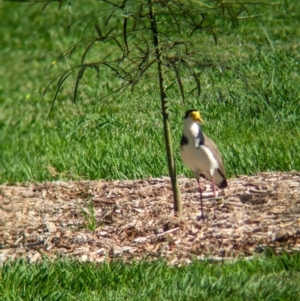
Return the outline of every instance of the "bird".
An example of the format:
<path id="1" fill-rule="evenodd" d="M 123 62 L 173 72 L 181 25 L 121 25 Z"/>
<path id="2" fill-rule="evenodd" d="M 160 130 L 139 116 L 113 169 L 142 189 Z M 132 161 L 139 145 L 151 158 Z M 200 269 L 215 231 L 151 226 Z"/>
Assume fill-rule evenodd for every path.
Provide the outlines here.
<path id="1" fill-rule="evenodd" d="M 222 190 L 228 186 L 224 167 L 221 155 L 214 141 L 205 135 L 202 130 L 200 124 L 204 123 L 199 111 L 195 109 L 190 109 L 184 114 L 183 131 L 180 144 L 180 152 L 183 163 L 189 167 L 194 173 L 198 185 L 200 196 L 200 216 L 198 216 L 198 220 L 204 220 L 203 203 L 202 205 L 203 200 L 202 195 L 203 189 L 200 180 L 201 177 L 212 182 L 213 195 L 214 201 L 214 209 L 213 218 L 216 219 L 216 191 L 215 184 Z"/>

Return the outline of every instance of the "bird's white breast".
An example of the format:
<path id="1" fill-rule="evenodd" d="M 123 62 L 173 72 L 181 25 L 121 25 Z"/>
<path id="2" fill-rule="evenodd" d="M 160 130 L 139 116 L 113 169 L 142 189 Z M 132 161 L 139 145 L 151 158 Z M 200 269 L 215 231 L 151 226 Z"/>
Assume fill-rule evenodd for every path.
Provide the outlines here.
<path id="1" fill-rule="evenodd" d="M 219 168 L 218 163 L 213 154 L 207 146 L 203 145 L 199 145 L 199 141 L 196 140 L 199 139 L 199 131 L 201 130 L 198 124 L 194 122 L 189 119 L 186 119 L 184 125 L 184 134 L 188 141 L 189 142 L 181 147 L 181 155 L 183 162 L 197 174 L 203 174 L 208 180 L 213 176 L 215 169 Z"/>
<path id="2" fill-rule="evenodd" d="M 198 124 L 194 122 L 194 123 L 191 124 L 190 128 L 190 132 L 195 139 L 198 135 L 200 130 L 200 129 Z"/>
<path id="3" fill-rule="evenodd" d="M 192 140 L 188 142 L 190 143 L 182 147 L 181 152 L 181 156 L 184 163 L 196 173 L 205 175 L 206 178 L 210 179 L 213 175 L 216 168 L 218 168 L 218 164 L 212 153 L 206 146 L 202 145 L 201 144 L 199 148 L 195 148 L 195 144 Z"/>

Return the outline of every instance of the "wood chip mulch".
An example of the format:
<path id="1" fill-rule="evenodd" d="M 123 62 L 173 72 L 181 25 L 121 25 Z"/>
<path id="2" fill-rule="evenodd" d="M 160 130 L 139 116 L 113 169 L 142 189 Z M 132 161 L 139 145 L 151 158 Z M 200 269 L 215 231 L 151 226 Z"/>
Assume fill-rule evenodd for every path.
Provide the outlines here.
<path id="1" fill-rule="evenodd" d="M 277 252 L 300 250 L 300 173 L 295 171 L 289 172 L 263 173 L 253 176 L 242 176 L 229 180 L 229 188 L 219 191 L 217 213 L 218 220 L 212 220 L 213 212 L 212 192 L 210 183 L 205 181 L 204 206 L 206 221 L 198 221 L 199 207 L 199 198 L 196 180 L 184 178 L 179 179 L 182 194 L 183 212 L 181 217 L 174 217 L 170 180 L 166 177 L 143 180 L 107 181 L 49 182 L 32 184 L 0 185 L 0 265 L 8 259 L 12 260 L 22 257 L 33 263 L 45 257 L 54 258 L 65 255 L 84 261 L 102 262 L 116 258 L 131 260 L 164 258 L 171 264 L 185 264 L 196 258 L 201 259 L 210 258 L 214 260 L 223 260 L 236 258 L 241 256 L 249 258 L 264 251 L 267 246 Z M 89 222 L 96 227 L 93 231 L 88 229 Z M 94 221 L 91 213 L 94 208 Z"/>

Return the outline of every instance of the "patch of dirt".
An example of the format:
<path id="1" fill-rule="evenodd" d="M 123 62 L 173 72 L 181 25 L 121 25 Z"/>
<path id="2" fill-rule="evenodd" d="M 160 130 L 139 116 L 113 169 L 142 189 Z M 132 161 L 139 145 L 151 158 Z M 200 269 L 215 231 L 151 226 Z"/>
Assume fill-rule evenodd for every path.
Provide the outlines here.
<path id="1" fill-rule="evenodd" d="M 229 180 L 229 188 L 225 189 L 226 196 L 218 196 L 217 220 L 212 220 L 213 212 L 212 192 L 210 183 L 205 181 L 204 206 L 206 221 L 198 221 L 199 207 L 199 198 L 196 181 L 192 179 L 180 178 L 183 206 L 183 213 L 181 217 L 175 217 L 173 211 L 173 200 L 169 178 L 158 178 L 135 181 L 107 181 L 51 182 L 31 184 L 9 185 L 0 185 L 0 263 L 22 257 L 34 262 L 45 256 L 52 258 L 65 255 L 84 261 L 100 262 L 120 257 L 125 260 L 146 258 L 151 259 L 164 257 L 170 264 L 182 264 L 191 262 L 192 258 L 222 260 L 243 256 L 250 257 L 269 247 L 279 252 L 283 249 L 289 251 L 300 250 L 300 172 L 291 172 L 261 173 L 255 176 L 242 176 Z M 91 214 L 91 201 L 93 205 L 96 227 L 94 231 L 87 230 L 87 222 L 93 222 Z"/>

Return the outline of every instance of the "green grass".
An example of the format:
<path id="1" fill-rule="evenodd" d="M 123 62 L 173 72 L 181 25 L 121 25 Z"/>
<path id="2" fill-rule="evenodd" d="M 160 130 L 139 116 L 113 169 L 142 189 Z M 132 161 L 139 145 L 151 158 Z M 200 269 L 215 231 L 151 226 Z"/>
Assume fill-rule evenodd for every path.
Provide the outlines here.
<path id="1" fill-rule="evenodd" d="M 0 300 L 7 300 L 101 300 L 110 300 L 114 301 L 121 300 L 174 300 L 178 301 L 185 300 L 221 300 L 241 300 L 245 301 L 266 300 L 299 300 L 300 294 L 299 282 L 300 278 L 300 254 L 288 255 L 284 254 L 278 257 L 273 255 L 259 257 L 251 261 L 240 260 L 235 263 L 213 264 L 207 261 L 203 262 L 195 261 L 188 266 L 176 267 L 171 267 L 160 261 L 125 264 L 120 261 L 98 265 L 67 260 L 57 260 L 53 262 L 45 259 L 42 263 L 30 264 L 20 261 L 5 264 L 0 270 Z"/>
<path id="2" fill-rule="evenodd" d="M 66 58 L 59 64 L 54 64 L 51 73 L 46 72 L 59 54 L 73 45 L 85 35 L 92 35 L 92 27 L 85 28 L 85 19 L 76 19 L 76 15 L 90 11 L 92 1 L 72 1 L 73 18 L 76 22 L 69 35 L 65 35 L 68 22 L 68 10 L 64 2 L 60 12 L 53 3 L 42 13 L 41 6 L 34 6 L 26 10 L 24 5 L 2 2 L 0 13 L 0 58 L 0 182 L 37 181 L 60 179 L 115 179 L 156 177 L 168 174 L 165 156 L 163 133 L 158 90 L 155 79 L 137 88 L 133 95 L 126 94 L 120 98 L 113 97 L 100 101 L 100 97 L 119 83 L 104 73 L 98 80 L 90 70 L 85 75 L 80 86 L 77 104 L 71 104 L 74 82 L 68 79 L 49 118 L 46 122 L 54 91 L 50 90 L 42 99 L 43 90 L 51 80 L 61 72 L 78 62 L 79 54 Z M 216 140 L 223 155 L 228 175 L 249 174 L 261 171 L 300 169 L 299 119 L 300 113 L 299 65 L 300 61 L 300 2 L 291 0 L 273 2 L 268 0 L 275 5 L 260 8 L 264 22 L 244 22 L 238 26 L 217 18 L 219 42 L 217 46 L 200 35 L 195 35 L 195 42 L 199 42 L 204 62 L 225 62 L 222 69 L 207 70 L 200 76 L 202 91 L 200 100 L 189 95 L 183 104 L 178 90 L 169 82 L 167 89 L 176 160 L 179 174 L 191 175 L 180 161 L 178 144 L 181 136 L 182 117 L 185 110 L 194 107 L 200 109 L 205 121 L 204 131 Z M 62 259 L 54 262 L 46 260 L 39 264 L 28 264 L 21 261 L 6 263 L 0 269 L 0 300 L 228 300 L 299 300 L 299 275 L 300 269 L 299 254 L 272 257 L 262 257 L 249 262 L 241 260 L 233 264 L 210 264 L 206 262 L 194 262 L 188 267 L 169 267 L 161 261 L 152 263 L 147 262 L 127 264 L 121 262 L 99 265 L 83 264 Z M 93 228 L 93 218 L 87 215 L 87 225 Z M 111 51 L 108 44 L 106 51 Z"/>
<path id="3" fill-rule="evenodd" d="M 0 161 L 0 182 L 37 181 L 60 179 L 115 179 L 156 177 L 168 174 L 165 155 L 159 96 L 155 79 L 137 89 L 133 95 L 126 94 L 120 98 L 111 97 L 99 102 L 99 97 L 119 83 L 103 72 L 98 80 L 91 71 L 87 71 L 80 87 L 77 104 L 71 103 L 74 82 L 71 78 L 64 85 L 48 121 L 46 121 L 54 91 L 52 90 L 42 99 L 42 92 L 51 79 L 74 64 L 78 63 L 79 53 L 55 65 L 50 72 L 46 72 L 58 55 L 73 45 L 85 35 L 92 35 L 93 28 L 84 29 L 84 19 L 77 20 L 73 15 L 74 25 L 69 35 L 65 35 L 68 22 L 68 11 L 65 3 L 60 12 L 53 3 L 43 13 L 39 5 L 26 10 L 24 6 L 5 2 L 0 5 L 5 8 L 0 11 L 0 25 L 3 33 L 0 37 L 1 50 L 0 85 Z M 193 107 L 201 109 L 205 122 L 204 131 L 216 141 L 223 155 L 228 176 L 271 170 L 288 170 L 300 168 L 299 119 L 300 114 L 299 71 L 300 4 L 296 1 L 285 1 L 274 5 L 260 8 L 263 14 L 263 27 L 256 21 L 244 22 L 238 26 L 216 19 L 223 26 L 218 30 L 219 43 L 216 47 L 211 40 L 202 45 L 204 61 L 224 61 L 226 68 L 204 71 L 201 77 L 202 93 L 199 100 L 189 95 L 183 104 L 179 93 L 171 83 L 167 91 L 169 100 L 172 131 L 179 174 L 191 175 L 180 159 L 178 144 L 180 140 L 183 114 L 186 109 Z M 90 6 L 71 3 L 74 15 L 87 12 Z"/>

